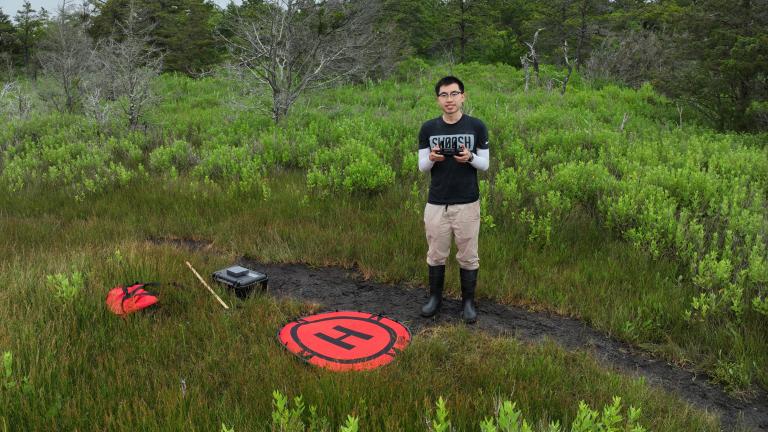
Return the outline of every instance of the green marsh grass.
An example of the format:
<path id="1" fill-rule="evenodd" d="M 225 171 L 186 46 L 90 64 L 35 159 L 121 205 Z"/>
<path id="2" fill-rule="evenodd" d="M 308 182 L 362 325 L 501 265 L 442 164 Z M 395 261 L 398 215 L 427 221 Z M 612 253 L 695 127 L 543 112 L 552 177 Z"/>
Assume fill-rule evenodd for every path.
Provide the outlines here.
<path id="1" fill-rule="evenodd" d="M 240 430 L 267 430 L 271 405 L 271 388 L 290 396 L 301 394 L 335 424 L 341 424 L 348 412 L 360 417 L 363 430 L 422 430 L 424 414 L 441 395 L 448 400 L 453 422 L 460 430 L 467 430 L 493 412 L 495 400 L 500 397 L 514 398 L 530 418 L 572 420 L 578 401 L 584 399 L 595 405 L 607 403 L 613 395 L 621 394 L 626 402 L 643 407 L 645 424 L 655 430 L 717 430 L 713 419 L 638 381 L 602 369 L 585 354 L 568 354 L 552 343 L 529 347 L 509 339 L 491 338 L 462 327 L 438 328 L 416 338 L 412 346 L 392 365 L 372 372 L 337 374 L 309 367 L 284 351 L 274 337 L 281 324 L 299 314 L 309 312 L 308 306 L 258 296 L 244 303 L 229 295 L 224 298 L 235 308 L 225 312 L 200 288 L 181 262 L 189 258 L 201 268 L 226 265 L 226 255 L 193 253 L 173 246 L 121 241 L 120 258 L 114 258 L 111 247 L 82 247 L 65 251 L 52 251 L 36 260 L 18 260 L 4 265 L 2 282 L 14 295 L 1 297 L 4 324 L 0 343 L 14 354 L 21 374 L 27 375 L 34 390 L 28 395 L 0 392 L 0 417 L 15 430 L 138 430 L 213 430 L 223 422 Z M 132 273 L 166 281 L 162 289 L 163 306 L 153 312 L 120 319 L 109 314 L 103 304 L 104 288 L 125 278 L 128 266 Z M 88 276 L 86 288 L 76 306 L 54 303 L 45 286 L 35 284 L 35 274 L 71 264 L 76 261 Z"/>
<path id="2" fill-rule="evenodd" d="M 656 430 L 713 430 L 712 420 L 642 384 L 602 370 L 584 355 L 472 335 L 461 328 L 442 329 L 419 340 L 398 365 L 369 375 L 333 375 L 305 368 L 275 346 L 274 334 L 279 324 L 309 307 L 262 298 L 241 304 L 230 314 L 219 310 L 182 264 L 189 259 L 200 271 L 221 267 L 244 255 L 266 261 L 355 267 L 376 280 L 425 286 L 425 243 L 421 218 L 428 179 L 415 168 L 415 138 L 420 121 L 437 115 L 431 85 L 441 70 L 437 68 L 406 81 L 369 82 L 308 95 L 298 101 L 285 125 L 275 131 L 266 115 L 233 110 L 227 101 L 237 91 L 223 80 L 164 76 L 156 83 L 164 102 L 148 115 L 149 130 L 130 133 L 117 122 L 101 125 L 80 116 L 37 114 L 27 121 L 14 120 L 1 129 L 3 190 L 0 194 L 0 349 L 9 352 L 37 389 L 34 398 L 2 393 L 0 417 L 36 429 L 46 429 L 60 420 L 64 429 L 217 429 L 221 422 L 241 428 L 261 428 L 269 417 L 272 389 L 324 408 L 337 425 L 352 412 L 373 430 L 423 424 L 423 414 L 441 395 L 448 400 L 454 424 L 467 425 L 491 414 L 494 398 L 512 395 L 528 417 L 568 419 L 580 398 L 601 407 L 616 395 L 646 411 L 644 425 Z M 768 322 L 750 309 L 737 324 L 726 317 L 691 322 L 683 317 L 698 289 L 691 281 L 688 267 L 667 250 L 655 257 L 642 238 L 628 238 L 606 228 L 606 217 L 588 196 L 553 221 L 551 242 L 534 237 L 519 215 L 554 184 L 577 197 L 582 188 L 599 195 L 605 185 L 563 172 L 599 176 L 598 162 L 615 171 L 653 166 L 663 186 L 687 199 L 686 179 L 654 163 L 681 168 L 680 151 L 687 146 L 695 164 L 717 154 L 730 155 L 710 162 L 726 178 L 728 169 L 743 167 L 757 186 L 766 180 L 764 167 L 749 163 L 767 155 L 750 137 L 722 136 L 692 125 L 677 131 L 677 112 L 650 89 L 589 88 L 578 80 L 564 98 L 539 90 L 520 92 L 519 72 L 505 66 L 462 66 L 456 72 L 468 76 L 468 110 L 488 123 L 492 138 L 492 168 L 482 179 L 495 179 L 512 167 L 534 170 L 515 177 L 520 196 L 494 185 L 488 208 L 497 226 L 482 228 L 479 297 L 578 317 L 599 329 L 653 351 L 671 361 L 707 371 L 737 392 L 768 385 Z M 307 187 L 306 174 L 318 149 L 361 144 L 375 148 L 377 158 L 395 172 L 394 182 L 376 192 L 325 191 Z M 163 308 L 147 316 L 118 320 L 108 314 L 102 300 L 110 286 L 138 279 L 165 282 Z M 71 305 L 56 300 L 45 276 L 82 272 L 86 285 Z M 479 350 L 498 370 L 454 370 L 471 362 Z M 212 246 L 196 251 L 153 240 L 194 239 Z M 549 381 L 542 366 L 525 374 L 516 358 L 538 365 L 555 360 Z M 449 261 L 448 295 L 459 296 L 457 266 Z M 691 175 L 701 189 L 713 194 L 714 179 Z M 736 223 L 761 227 L 754 210 Z M 381 407 L 390 394 L 399 395 L 390 415 Z M 426 382 L 435 371 L 446 379 L 439 384 Z M 617 130 L 625 112 L 631 116 L 621 134 Z M 470 354 L 440 348 L 448 342 Z M 181 379 L 185 380 L 188 395 L 180 399 Z M 454 382 L 469 385 L 470 398 Z"/>
<path id="3" fill-rule="evenodd" d="M 453 424 L 464 431 L 492 414 L 497 398 L 514 399 L 529 419 L 557 419 L 569 424 L 581 399 L 596 407 L 606 405 L 615 394 L 644 411 L 643 424 L 654 430 L 717 430 L 715 419 L 637 380 L 603 369 L 585 354 L 568 354 L 553 344 L 532 347 L 507 339 L 492 338 L 462 327 L 436 329 L 417 336 L 412 346 L 391 367 L 359 374 L 335 374 L 308 367 L 284 351 L 274 337 L 281 324 L 314 307 L 260 296 L 243 303 L 230 294 L 224 299 L 235 307 L 227 313 L 214 302 L 182 263 L 188 259 L 202 272 L 228 265 L 241 254 L 268 261 L 305 262 L 316 265 L 358 265 L 363 272 L 383 280 L 423 284 L 423 248 L 422 229 L 413 211 L 390 206 L 402 189 L 363 199 L 349 197 L 334 203 L 300 204 L 305 191 L 302 175 L 289 172 L 271 180 L 272 195 L 268 202 L 243 196 L 233 200 L 213 185 L 189 186 L 187 180 L 140 182 L 80 203 L 47 191 L 4 202 L 0 228 L 0 315 L 0 348 L 13 352 L 22 374 L 28 375 L 35 391 L 28 397 L 1 392 L 0 417 L 24 430 L 67 429 L 94 430 L 179 429 L 212 430 L 223 422 L 239 431 L 267 429 L 273 388 L 291 397 L 300 394 L 335 424 L 341 424 L 349 413 L 360 417 L 363 430 L 421 430 L 426 412 L 440 396 L 447 398 Z M 538 296 L 541 304 L 552 304 L 567 312 L 574 306 L 590 307 L 616 296 L 615 276 L 606 275 L 604 262 L 578 261 L 565 250 L 524 247 L 524 233 L 501 229 L 509 238 L 483 234 L 483 253 L 508 259 L 508 266 L 499 258 L 483 267 L 482 296 L 515 303 Z M 123 319 L 110 315 L 103 303 L 108 288 L 132 280 L 162 281 L 162 308 Z M 607 247 L 617 267 L 630 262 L 635 273 L 620 290 L 638 289 L 657 268 L 641 254 L 597 240 L 597 230 L 575 228 L 571 229 L 575 248 Z M 44 275 L 82 271 L 86 283 L 73 304 L 57 301 Z M 151 240 L 160 238 L 190 238 L 213 243 L 200 251 Z M 648 297 L 636 296 L 634 305 L 616 306 L 616 314 L 629 314 Z M 601 294 L 589 304 L 577 303 L 586 290 Z M 550 287 L 568 285 L 574 291 L 557 298 Z M 458 294 L 457 277 L 449 280 L 449 294 Z M 401 220 L 393 231 L 392 220 Z"/>
<path id="4" fill-rule="evenodd" d="M 241 196 L 233 198 L 219 187 L 182 179 L 171 181 L 152 180 L 98 196 L 86 203 L 75 203 L 65 196 L 8 200 L 0 232 L 7 245 L 0 254 L 5 259 L 36 255 L 49 250 L 52 244 L 65 244 L 72 248 L 113 245 L 119 250 L 119 239 L 138 241 L 166 237 L 189 238 L 213 242 L 215 248 L 228 252 L 230 259 L 242 255 L 272 262 L 303 262 L 315 265 L 358 266 L 364 275 L 388 282 L 403 282 L 424 286 L 426 281 L 423 258 L 425 243 L 419 206 L 411 210 L 397 203 L 410 199 L 404 185 L 370 197 L 341 196 L 336 199 L 303 201 L 308 193 L 301 172 L 285 172 L 268 180 L 273 194 L 268 201 Z M 481 238 L 482 276 L 479 283 L 480 297 L 578 317 L 600 329 L 651 350 L 678 364 L 713 370 L 727 360 L 718 352 L 727 346 L 756 371 L 758 381 L 763 383 L 768 347 L 761 326 L 738 329 L 686 322 L 683 317 L 695 288 L 678 280 L 679 269 L 674 263 L 656 260 L 607 235 L 586 217 L 575 217 L 560 229 L 560 241 L 550 246 L 530 244 L 523 228 L 501 219 L 493 229 L 484 229 Z M 448 264 L 447 294 L 458 297 L 458 269 L 451 259 Z M 40 275 L 43 284 L 45 275 L 70 271 L 72 266 L 63 264 Z M 741 343 L 731 346 L 735 330 Z"/>

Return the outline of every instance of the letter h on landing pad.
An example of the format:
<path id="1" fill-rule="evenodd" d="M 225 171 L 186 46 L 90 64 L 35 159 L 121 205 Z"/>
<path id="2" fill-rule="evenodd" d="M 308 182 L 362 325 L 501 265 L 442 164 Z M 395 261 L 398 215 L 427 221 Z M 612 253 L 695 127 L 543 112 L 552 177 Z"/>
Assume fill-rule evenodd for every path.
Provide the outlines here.
<path id="1" fill-rule="evenodd" d="M 325 341 L 333 344 L 343 349 L 350 350 L 354 349 L 356 346 L 346 342 L 343 340 L 349 337 L 355 337 L 364 340 L 369 340 L 373 338 L 373 336 L 344 327 L 339 324 L 332 329 L 343 333 L 343 335 L 335 338 L 321 332 L 315 333 L 314 336 Z"/>

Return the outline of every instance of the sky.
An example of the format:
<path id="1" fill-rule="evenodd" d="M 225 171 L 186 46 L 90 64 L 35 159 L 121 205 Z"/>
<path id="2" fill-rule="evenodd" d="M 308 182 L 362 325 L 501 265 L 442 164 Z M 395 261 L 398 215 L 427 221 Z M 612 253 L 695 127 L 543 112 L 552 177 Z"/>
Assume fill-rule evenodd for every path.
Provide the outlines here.
<path id="1" fill-rule="evenodd" d="M 13 18 L 24 2 L 24 0 L 0 0 L 0 8 L 2 9 L 3 13 Z M 30 0 L 33 9 L 38 10 L 42 7 L 51 12 L 55 11 L 61 0 Z M 223 7 L 227 5 L 230 0 L 213 0 L 213 2 Z M 80 4 L 80 0 L 71 0 L 70 3 Z M 235 4 L 240 4 L 242 0 L 234 0 Z"/>

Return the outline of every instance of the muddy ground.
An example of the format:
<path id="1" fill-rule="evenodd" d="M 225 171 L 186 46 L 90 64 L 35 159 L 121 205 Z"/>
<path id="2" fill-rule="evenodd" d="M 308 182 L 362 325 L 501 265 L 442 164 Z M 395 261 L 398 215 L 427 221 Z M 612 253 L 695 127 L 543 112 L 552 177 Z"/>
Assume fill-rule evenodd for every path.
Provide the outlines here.
<path id="1" fill-rule="evenodd" d="M 676 394 L 696 406 L 721 415 L 723 427 L 727 430 L 741 430 L 745 427 L 752 430 L 768 431 L 768 395 L 762 390 L 746 401 L 729 396 L 723 389 L 709 380 L 707 376 L 679 368 L 625 343 L 615 340 L 577 320 L 548 313 L 534 312 L 481 299 L 478 303 L 479 317 L 474 329 L 498 336 L 514 337 L 525 342 L 536 342 L 548 337 L 569 350 L 587 351 L 604 364 L 617 370 L 645 377 L 647 382 Z M 403 286 L 382 284 L 364 280 L 359 273 L 339 268 L 316 268 L 303 265 L 264 264 L 247 258 L 241 258 L 235 263 L 266 274 L 269 278 L 268 292 L 278 297 L 289 297 L 322 305 L 322 310 L 358 310 L 386 315 L 407 325 L 414 335 L 429 327 L 460 322 L 460 299 L 445 299 L 441 312 L 437 317 L 428 319 L 419 316 L 420 305 L 427 297 L 427 288 L 415 289 Z"/>

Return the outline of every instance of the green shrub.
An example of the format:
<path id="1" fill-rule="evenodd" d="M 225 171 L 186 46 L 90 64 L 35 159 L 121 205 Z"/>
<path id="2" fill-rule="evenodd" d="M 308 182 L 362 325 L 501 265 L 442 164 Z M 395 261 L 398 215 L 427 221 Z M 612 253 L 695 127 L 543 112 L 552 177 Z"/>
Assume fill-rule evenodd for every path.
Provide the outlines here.
<path id="1" fill-rule="evenodd" d="M 306 408 L 302 396 L 295 396 L 292 407 L 287 397 L 277 390 L 273 392 L 273 407 L 271 429 L 273 431 L 286 432 L 323 432 L 331 430 L 330 423 L 326 418 L 318 415 L 317 408 L 313 405 L 309 407 L 309 415 L 307 416 L 305 412 Z M 358 419 L 349 415 L 346 424 L 341 427 L 341 432 L 357 432 Z"/>
<path id="2" fill-rule="evenodd" d="M 638 422 L 641 414 L 639 409 L 630 407 L 627 413 L 626 422 L 622 414 L 621 398 L 613 397 L 613 403 L 604 407 L 601 413 L 592 409 L 583 401 L 579 403 L 579 409 L 575 419 L 571 426 L 571 432 L 601 432 L 605 431 L 628 432 L 644 432 L 647 430 L 639 425 Z"/>
<path id="3" fill-rule="evenodd" d="M 58 273 L 53 275 L 47 275 L 46 280 L 54 292 L 55 297 L 66 302 L 70 302 L 84 289 L 84 278 L 81 272 L 75 270 L 70 276 L 62 273 Z"/>
<path id="4" fill-rule="evenodd" d="M 266 131 L 260 136 L 259 141 L 265 162 L 268 166 L 275 167 L 280 166 L 290 168 L 297 168 L 306 169 L 310 164 L 312 156 L 319 147 L 317 137 L 311 130 L 293 129 L 281 129 L 276 132 L 274 128 Z"/>
<path id="5" fill-rule="evenodd" d="M 198 160 L 198 157 L 193 150 L 191 145 L 187 142 L 183 140 L 174 140 L 171 144 L 158 147 L 153 150 L 149 155 L 149 163 L 151 168 L 158 173 L 168 174 L 174 177 L 179 173 L 186 171 L 193 167 Z"/>
<path id="6" fill-rule="evenodd" d="M 487 417 L 479 424 L 481 432 L 563 432 L 567 430 L 575 432 L 646 432 L 646 429 L 639 424 L 641 410 L 630 406 L 624 419 L 621 397 L 614 397 L 611 404 L 605 406 L 601 412 L 592 409 L 584 401 L 580 402 L 576 416 L 569 429 L 562 429 L 559 421 L 552 421 L 546 424 L 541 422 L 536 423 L 527 421 L 513 401 L 499 401 L 494 418 Z M 440 397 L 437 402 L 434 418 L 428 423 L 430 432 L 447 432 L 452 430 L 449 414 L 445 401 Z M 539 427 L 533 427 L 534 423 Z"/>
<path id="7" fill-rule="evenodd" d="M 307 183 L 310 188 L 317 190 L 326 195 L 336 191 L 370 193 L 382 191 L 394 183 L 394 172 L 390 166 L 383 163 L 372 148 L 350 138 L 345 144 L 333 149 L 322 149 L 317 152 L 307 175 Z"/>
<path id="8" fill-rule="evenodd" d="M 141 151 L 133 140 L 115 138 L 105 139 L 94 130 L 91 121 L 81 118 L 62 117 L 73 121 L 66 124 L 60 124 L 56 121 L 41 123 L 36 118 L 29 121 L 28 124 L 39 124 L 42 129 L 35 131 L 29 130 L 26 123 L 15 130 L 15 145 L 11 146 L 3 153 L 0 177 L 0 183 L 12 192 L 18 192 L 29 186 L 42 186 L 58 189 L 79 200 L 83 199 L 88 195 L 103 191 L 110 187 L 125 184 L 135 177 L 137 165 L 141 157 Z M 58 120 L 58 116 L 53 116 L 54 120 Z"/>
<path id="9" fill-rule="evenodd" d="M 20 379 L 17 377 L 18 373 L 14 371 L 13 358 L 13 354 L 9 351 L 4 351 L 2 358 L 2 374 L 0 384 L 0 391 L 9 391 L 20 390 L 22 394 L 26 395 L 30 394 L 33 390 L 28 376 L 24 376 Z"/>

